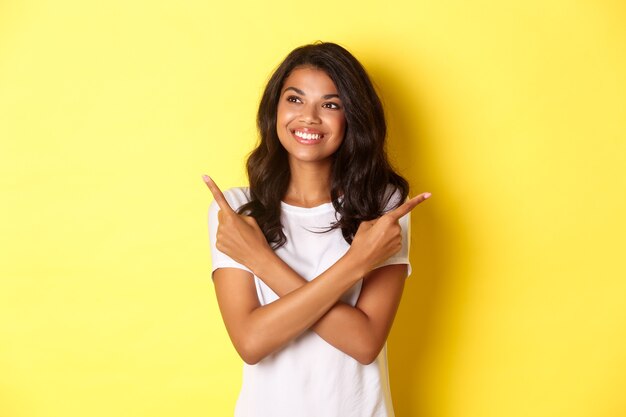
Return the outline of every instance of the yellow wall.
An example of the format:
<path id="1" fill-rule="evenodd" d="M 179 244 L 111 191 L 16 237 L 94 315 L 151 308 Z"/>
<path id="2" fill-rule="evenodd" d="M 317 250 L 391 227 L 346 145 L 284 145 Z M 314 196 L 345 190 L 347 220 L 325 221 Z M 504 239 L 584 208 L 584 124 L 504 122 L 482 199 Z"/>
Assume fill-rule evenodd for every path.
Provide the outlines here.
<path id="1" fill-rule="evenodd" d="M 389 344 L 392 389 L 398 417 L 616 417 L 626 415 L 626 219 L 626 7 L 624 1 L 387 1 L 249 2 L 168 1 L 160 2 L 110 0 L 106 2 L 24 0 L 0 2 L 0 411 L 2 417 L 101 417 L 229 416 L 239 389 L 241 364 L 224 331 L 211 284 L 206 219 L 210 196 L 200 177 L 210 173 L 223 188 L 244 184 L 243 158 L 256 141 L 254 119 L 259 95 L 270 72 L 293 47 L 319 39 L 342 43 L 361 59 L 382 91 L 391 123 L 390 152 L 400 170 L 412 180 L 413 192 L 432 191 L 433 197 L 413 215 L 413 270 Z"/>

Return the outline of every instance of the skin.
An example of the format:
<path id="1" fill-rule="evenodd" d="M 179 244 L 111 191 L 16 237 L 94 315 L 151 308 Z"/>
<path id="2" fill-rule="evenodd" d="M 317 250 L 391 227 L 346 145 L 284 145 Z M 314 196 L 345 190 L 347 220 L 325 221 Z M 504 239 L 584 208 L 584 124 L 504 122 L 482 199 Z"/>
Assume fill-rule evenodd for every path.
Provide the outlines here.
<path id="1" fill-rule="evenodd" d="M 334 83 L 325 72 L 311 67 L 302 67 L 293 70 L 285 80 L 277 110 L 277 134 L 281 143 L 288 153 L 292 180 L 283 199 L 286 203 L 306 207 L 311 207 L 330 201 L 329 185 L 332 162 L 332 156 L 342 143 L 346 124 L 343 106 Z M 323 138 L 314 144 L 302 145 L 294 136 L 294 131 L 323 134 Z"/>
<path id="2" fill-rule="evenodd" d="M 245 363 L 254 364 L 280 349 L 307 330 L 312 330 L 329 343 L 363 364 L 372 364 L 385 343 L 400 301 L 407 271 L 407 265 L 377 266 L 401 249 L 402 241 L 399 219 L 429 197 L 430 193 L 422 193 L 375 220 L 361 223 L 350 248 L 335 264 L 310 282 L 300 276 L 277 256 L 269 245 L 254 218 L 237 214 L 229 205 L 218 186 L 209 176 L 203 176 L 204 180 L 220 208 L 218 214 L 217 249 L 246 266 L 281 297 L 274 302 L 261 307 L 257 296 L 252 273 L 237 268 L 220 268 L 214 271 L 213 278 L 220 311 L 233 344 Z M 307 67 L 294 70 L 285 81 L 278 108 L 277 132 L 281 142 L 289 154 L 291 181 L 284 199 L 288 204 L 311 207 L 330 201 L 330 174 L 333 154 L 341 143 L 345 129 L 345 119 L 335 85 L 323 71 Z M 361 279 L 363 283 L 358 302 L 354 307 L 339 300 L 341 296 Z M 295 130 L 324 135 L 313 143 L 300 143 L 294 135 Z"/>

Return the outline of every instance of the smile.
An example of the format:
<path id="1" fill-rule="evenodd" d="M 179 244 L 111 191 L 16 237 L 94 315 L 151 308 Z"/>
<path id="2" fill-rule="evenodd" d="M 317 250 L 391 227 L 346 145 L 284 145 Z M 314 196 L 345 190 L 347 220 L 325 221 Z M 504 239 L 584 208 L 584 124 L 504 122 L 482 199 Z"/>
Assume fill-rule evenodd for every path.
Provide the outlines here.
<path id="1" fill-rule="evenodd" d="M 295 136 L 300 139 L 302 139 L 308 141 L 316 141 L 322 139 L 324 135 L 320 133 L 310 133 L 297 130 L 296 130 L 292 132 L 294 136 Z"/>

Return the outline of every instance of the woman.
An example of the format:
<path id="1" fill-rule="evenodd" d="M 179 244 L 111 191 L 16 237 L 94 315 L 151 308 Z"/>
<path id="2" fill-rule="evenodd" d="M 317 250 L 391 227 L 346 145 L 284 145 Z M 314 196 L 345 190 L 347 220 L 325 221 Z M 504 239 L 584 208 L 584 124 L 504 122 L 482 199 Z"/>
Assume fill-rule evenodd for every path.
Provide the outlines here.
<path id="1" fill-rule="evenodd" d="M 246 162 L 250 186 L 229 189 L 223 194 L 209 176 L 204 178 L 215 199 L 209 210 L 209 227 L 212 253 L 213 279 L 220 310 L 232 343 L 245 362 L 242 387 L 235 410 L 235 417 L 393 417 L 388 381 L 385 344 L 411 267 L 408 258 L 410 210 L 431 195 L 427 192 L 405 202 L 409 185 L 388 163 L 384 148 L 386 128 L 382 105 L 363 67 L 347 50 L 333 43 L 318 43 L 294 49 L 274 72 L 267 85 L 260 103 L 257 122 L 261 140 Z"/>

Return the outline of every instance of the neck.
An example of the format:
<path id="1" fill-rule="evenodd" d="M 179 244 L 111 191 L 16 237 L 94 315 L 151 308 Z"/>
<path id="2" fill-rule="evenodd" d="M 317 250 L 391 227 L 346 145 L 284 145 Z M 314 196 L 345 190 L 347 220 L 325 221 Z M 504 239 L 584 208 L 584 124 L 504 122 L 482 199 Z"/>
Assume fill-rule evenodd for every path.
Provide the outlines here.
<path id="1" fill-rule="evenodd" d="M 283 200 L 288 204 L 304 207 L 314 207 L 331 201 L 330 192 L 330 178 L 332 163 L 330 160 L 322 161 L 311 163 L 289 160 L 291 176 L 289 186 Z"/>

